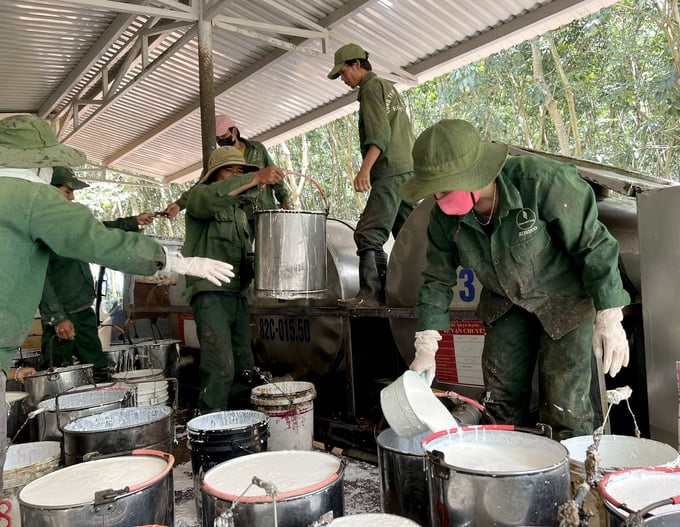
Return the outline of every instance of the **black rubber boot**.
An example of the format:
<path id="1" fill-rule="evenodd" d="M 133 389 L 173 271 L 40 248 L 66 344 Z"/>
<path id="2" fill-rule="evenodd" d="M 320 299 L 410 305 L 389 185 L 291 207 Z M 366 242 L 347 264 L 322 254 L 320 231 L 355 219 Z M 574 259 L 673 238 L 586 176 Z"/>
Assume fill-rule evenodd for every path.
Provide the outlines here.
<path id="1" fill-rule="evenodd" d="M 111 381 L 111 373 L 107 367 L 100 367 L 98 368 L 93 368 L 93 379 L 96 384 L 101 384 L 106 383 Z"/>
<path id="2" fill-rule="evenodd" d="M 359 276 L 360 290 L 356 296 L 348 299 L 343 299 L 337 300 L 339 304 L 346 307 L 377 307 L 385 305 L 385 281 L 387 265 L 387 255 L 382 251 L 368 250 L 360 253 L 359 272 Z"/>

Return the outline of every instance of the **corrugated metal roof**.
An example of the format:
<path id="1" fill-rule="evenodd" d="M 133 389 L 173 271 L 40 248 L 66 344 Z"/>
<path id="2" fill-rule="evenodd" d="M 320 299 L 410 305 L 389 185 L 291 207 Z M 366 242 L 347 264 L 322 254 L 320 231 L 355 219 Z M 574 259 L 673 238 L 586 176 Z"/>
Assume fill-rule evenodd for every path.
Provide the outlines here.
<path id="1" fill-rule="evenodd" d="M 350 41 L 360 43 L 369 53 L 375 72 L 396 82 L 402 90 L 616 3 L 612 0 L 268 0 L 203 2 L 199 0 L 152 0 L 138 4 L 111 0 L 33 1 L 0 3 L 0 113 L 36 113 L 61 125 L 60 138 L 69 145 L 82 149 L 94 165 L 115 167 L 166 183 L 191 180 L 199 175 L 202 154 L 199 101 L 198 21 L 202 8 L 213 21 L 212 40 L 216 113 L 230 114 L 245 136 L 272 145 L 355 110 L 355 95 L 341 82 L 326 79 L 336 48 Z"/>

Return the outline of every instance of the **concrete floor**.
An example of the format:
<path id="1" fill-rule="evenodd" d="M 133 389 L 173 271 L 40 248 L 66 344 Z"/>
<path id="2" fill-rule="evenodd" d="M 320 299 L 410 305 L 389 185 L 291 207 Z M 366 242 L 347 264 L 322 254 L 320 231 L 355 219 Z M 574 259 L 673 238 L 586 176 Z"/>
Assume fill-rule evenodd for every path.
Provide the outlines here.
<path id="1" fill-rule="evenodd" d="M 193 478 L 191 460 L 191 454 L 187 447 L 187 437 L 185 425 L 186 419 L 183 411 L 179 409 L 176 419 L 176 442 L 172 452 L 175 457 L 175 465 L 173 472 L 175 495 L 175 527 L 202 527 L 197 517 L 194 497 Z M 343 481 L 344 507 L 344 515 L 380 512 L 380 480 L 378 468 L 375 464 L 346 456 L 342 456 L 346 463 Z"/>

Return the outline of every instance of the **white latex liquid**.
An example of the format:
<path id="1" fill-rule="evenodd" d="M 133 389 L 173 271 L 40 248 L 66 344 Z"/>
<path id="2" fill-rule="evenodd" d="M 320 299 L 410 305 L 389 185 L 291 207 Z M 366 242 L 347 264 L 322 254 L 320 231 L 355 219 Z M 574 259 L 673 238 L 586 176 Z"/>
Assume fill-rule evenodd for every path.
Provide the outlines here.
<path id="1" fill-rule="evenodd" d="M 428 387 L 426 390 L 418 390 L 409 391 L 408 395 L 408 399 L 418 418 L 433 432 L 444 430 L 457 428 L 458 424 L 453 416 L 432 392 Z"/>
<path id="2" fill-rule="evenodd" d="M 641 471 L 637 471 L 628 475 L 612 478 L 607 485 L 606 490 L 612 497 L 632 510 L 637 511 L 655 502 L 674 496 L 680 495 L 680 473 L 667 474 Z M 657 515 L 670 512 L 680 513 L 680 505 L 668 505 L 653 510 L 650 514 Z M 622 516 L 628 516 L 625 512 L 621 511 Z"/>
<path id="3" fill-rule="evenodd" d="M 19 401 L 19 400 L 28 398 L 29 396 L 30 395 L 24 392 L 15 392 L 9 391 L 7 392 L 6 393 L 6 402 L 9 404 L 13 402 Z"/>
<path id="4" fill-rule="evenodd" d="M 167 468 L 168 464 L 166 460 L 159 458 L 137 455 L 91 461 L 68 467 L 53 472 L 34 481 L 22 489 L 19 496 L 21 500 L 32 505 L 41 506 L 70 506 L 92 502 L 95 497 L 95 492 L 108 489 L 118 490 L 128 486 L 134 486 L 151 480 L 160 474 Z"/>
<path id="5" fill-rule="evenodd" d="M 331 527 L 341 526 L 346 527 L 415 527 L 419 525 L 418 524 L 406 518 L 390 514 L 384 514 L 373 513 L 369 514 L 362 514 L 345 516 L 335 519 L 331 522 Z"/>
<path id="6" fill-rule="evenodd" d="M 450 445 L 442 449 L 446 464 L 463 469 L 482 471 L 487 471 L 491 473 L 526 471 L 542 469 L 553 466 L 556 462 L 555 454 L 547 450 L 542 450 L 533 446 L 511 445 L 504 446 L 479 443 L 462 443 Z"/>
<path id="7" fill-rule="evenodd" d="M 240 496 L 251 483 L 254 476 L 273 485 L 279 494 L 303 489 L 321 483 L 333 475 L 338 469 L 340 465 L 339 459 L 329 454 L 318 452 L 282 451 L 253 454 L 225 462 L 208 471 L 204 479 L 205 484 L 219 492 L 236 496 Z M 265 489 L 252 485 L 244 496 L 257 497 L 266 497 Z"/>

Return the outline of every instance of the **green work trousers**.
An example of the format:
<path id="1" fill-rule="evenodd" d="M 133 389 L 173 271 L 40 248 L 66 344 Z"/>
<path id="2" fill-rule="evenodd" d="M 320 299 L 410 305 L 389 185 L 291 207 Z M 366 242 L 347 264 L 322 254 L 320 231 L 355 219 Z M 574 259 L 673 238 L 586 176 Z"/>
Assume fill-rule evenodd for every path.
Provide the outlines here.
<path id="1" fill-rule="evenodd" d="M 487 326 L 482 357 L 482 364 L 486 393 L 484 405 L 499 423 L 521 426 L 534 426 L 530 416 L 533 371 L 538 368 L 538 421 L 552 426 L 554 439 L 560 440 L 571 437 L 591 434 L 593 430 L 593 410 L 590 397 L 593 317 L 589 317 L 583 324 L 557 340 L 553 340 L 543 329 L 537 317 L 516 306 L 491 325 Z"/>
<path id="2" fill-rule="evenodd" d="M 82 364 L 93 364 L 94 368 L 105 368 L 108 361 L 102 350 L 102 345 L 98 335 L 98 329 L 96 315 L 93 309 L 89 308 L 78 312 L 67 314 L 73 324 L 75 332 L 75 340 L 62 340 L 57 337 L 53 326 L 46 324 L 42 325 L 43 333 L 41 341 L 42 363 L 42 368 L 46 368 L 51 365 L 55 367 L 73 364 L 73 357 L 77 358 Z"/>
<path id="3" fill-rule="evenodd" d="M 413 176 L 414 172 L 408 172 L 400 175 L 378 178 L 371 182 L 371 188 L 367 202 L 355 229 L 354 238 L 357 248 L 357 255 L 369 250 L 381 251 L 391 232 L 395 238 L 409 215 L 414 210 L 414 206 L 401 200 L 399 187 Z"/>
<path id="4" fill-rule="evenodd" d="M 200 363 L 199 370 L 200 392 L 198 403 L 198 409 L 228 410 L 230 400 L 242 396 L 244 391 L 250 388 L 245 382 L 234 380 L 244 378 L 243 373 L 247 370 L 252 370 L 254 366 L 254 359 L 251 347 L 249 312 L 246 298 L 240 295 L 231 295 L 222 293 L 202 292 L 192 296 L 191 305 L 196 323 L 200 349 Z"/>

